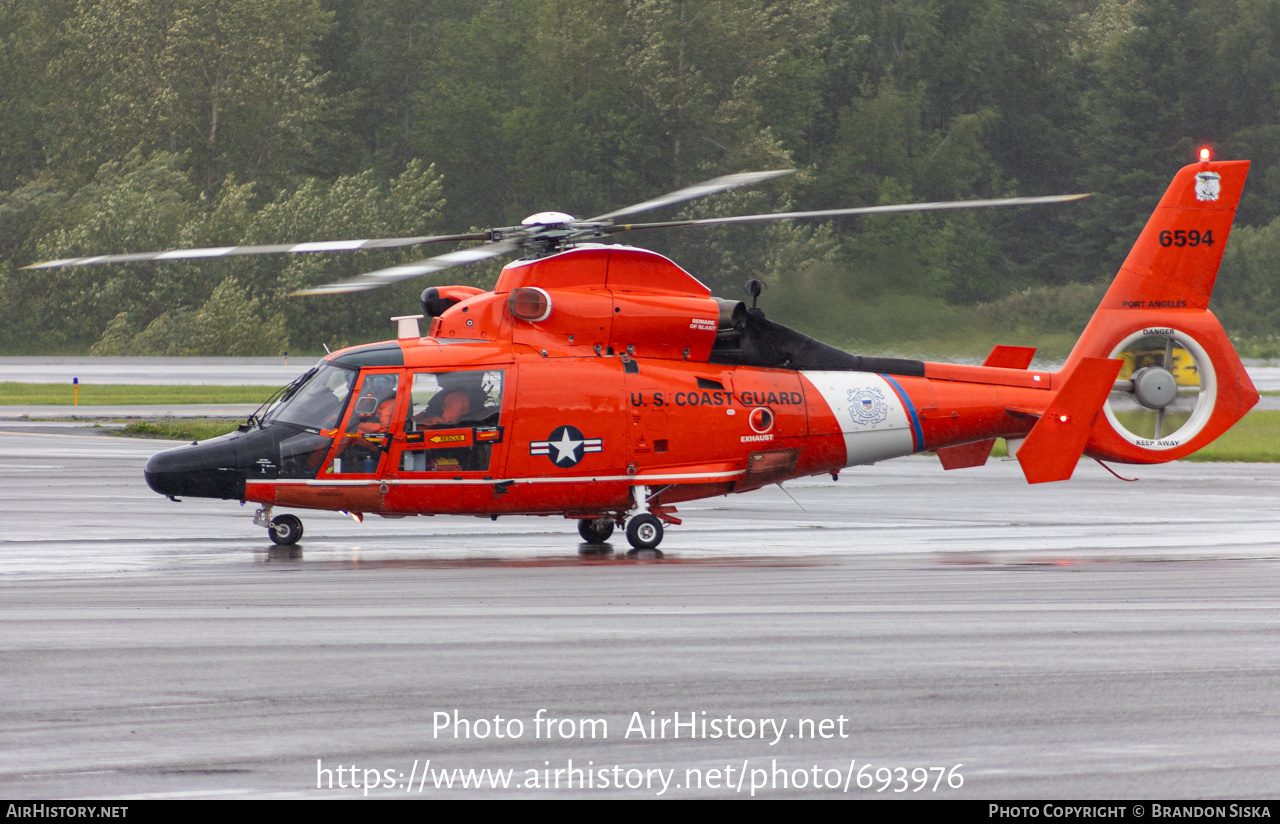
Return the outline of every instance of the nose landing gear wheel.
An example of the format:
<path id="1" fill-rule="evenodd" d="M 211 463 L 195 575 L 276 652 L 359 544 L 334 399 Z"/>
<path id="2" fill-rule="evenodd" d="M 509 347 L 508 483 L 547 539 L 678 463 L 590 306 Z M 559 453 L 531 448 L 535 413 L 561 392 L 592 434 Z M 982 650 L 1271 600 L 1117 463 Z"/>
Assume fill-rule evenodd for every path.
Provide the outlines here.
<path id="1" fill-rule="evenodd" d="M 303 526 L 301 520 L 293 515 L 285 514 L 273 518 L 268 529 L 268 533 L 274 543 L 278 545 L 287 546 L 295 544 L 303 535 Z"/>
<path id="2" fill-rule="evenodd" d="M 614 523 L 612 519 L 605 518 L 585 519 L 579 520 L 578 529 L 580 535 L 585 542 L 595 545 L 605 543 L 614 531 Z"/>
<path id="3" fill-rule="evenodd" d="M 662 541 L 664 529 L 662 523 L 657 517 L 647 513 L 634 516 L 627 522 L 626 532 L 629 543 L 637 550 L 655 549 Z"/>

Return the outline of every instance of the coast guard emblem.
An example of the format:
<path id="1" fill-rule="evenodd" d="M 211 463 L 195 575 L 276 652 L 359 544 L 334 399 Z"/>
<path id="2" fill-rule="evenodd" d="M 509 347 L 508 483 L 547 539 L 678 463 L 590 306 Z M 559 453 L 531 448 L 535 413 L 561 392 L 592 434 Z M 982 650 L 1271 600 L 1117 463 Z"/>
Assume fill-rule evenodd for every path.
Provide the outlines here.
<path id="1" fill-rule="evenodd" d="M 1220 193 L 1220 175 L 1214 172 L 1205 171 L 1197 173 L 1195 188 L 1196 197 L 1198 201 L 1217 201 Z"/>
<path id="2" fill-rule="evenodd" d="M 855 423 L 862 425 L 870 425 L 879 423 L 885 420 L 888 414 L 888 406 L 881 391 L 875 388 L 848 389 L 849 412 Z"/>

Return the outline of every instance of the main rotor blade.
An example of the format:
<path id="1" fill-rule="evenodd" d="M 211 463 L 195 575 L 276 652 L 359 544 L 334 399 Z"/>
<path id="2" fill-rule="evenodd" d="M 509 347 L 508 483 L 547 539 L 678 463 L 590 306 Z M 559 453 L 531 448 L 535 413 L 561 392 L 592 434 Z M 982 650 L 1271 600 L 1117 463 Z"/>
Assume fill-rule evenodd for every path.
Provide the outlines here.
<path id="1" fill-rule="evenodd" d="M 795 169 L 740 173 L 719 177 L 653 199 L 592 218 L 588 222 L 610 219 L 653 209 L 705 196 L 730 189 L 794 173 Z"/>
<path id="2" fill-rule="evenodd" d="M 859 215 L 977 208 L 1044 204 L 1071 201 L 1089 197 L 1091 193 L 1050 196 L 906 204 L 799 212 L 748 215 L 639 224 L 626 224 L 604 227 L 601 231 L 606 234 L 645 229 L 755 222 L 790 219 L 807 219 Z"/>
<path id="3" fill-rule="evenodd" d="M 290 294 L 305 296 L 349 293 L 369 290 L 407 279 L 515 252 L 520 248 L 518 241 L 509 240 L 474 248 L 459 250 L 409 264 L 385 268 L 361 275 L 351 280 L 299 290 Z"/>
<path id="4" fill-rule="evenodd" d="M 311 242 L 292 244 L 276 244 L 170 250 L 161 252 L 150 252 L 92 256 L 46 261 L 27 266 L 22 269 L 39 269 L 91 265 L 102 263 L 119 263 L 158 260 L 176 260 L 199 259 L 251 255 L 338 252 L 374 249 L 390 249 L 430 243 L 489 239 L 488 233 L 469 233 L 455 235 Z"/>

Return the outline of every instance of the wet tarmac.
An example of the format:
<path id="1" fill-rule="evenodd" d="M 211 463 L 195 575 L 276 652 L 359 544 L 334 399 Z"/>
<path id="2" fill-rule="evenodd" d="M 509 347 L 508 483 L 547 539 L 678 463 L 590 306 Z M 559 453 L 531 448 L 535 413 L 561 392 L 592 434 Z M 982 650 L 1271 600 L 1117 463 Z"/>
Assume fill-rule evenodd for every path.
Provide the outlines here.
<path id="1" fill-rule="evenodd" d="M 1027 487 L 1014 462 L 944 473 L 933 458 L 910 458 L 743 495 L 684 504 L 657 557 L 631 558 L 618 538 L 604 554 L 584 553 L 572 522 L 557 518 L 369 518 L 362 525 L 335 513 L 301 513 L 307 531 L 297 548 L 274 548 L 236 502 L 167 501 L 144 487 L 140 467 L 162 444 L 54 428 L 0 435 L 0 797 L 357 797 L 397 797 L 752 797 L 772 797 L 1161 798 L 1274 797 L 1280 752 L 1280 465 L 1179 464 L 1121 470 L 1142 480 L 1126 484 L 1086 462 L 1069 483 Z"/>

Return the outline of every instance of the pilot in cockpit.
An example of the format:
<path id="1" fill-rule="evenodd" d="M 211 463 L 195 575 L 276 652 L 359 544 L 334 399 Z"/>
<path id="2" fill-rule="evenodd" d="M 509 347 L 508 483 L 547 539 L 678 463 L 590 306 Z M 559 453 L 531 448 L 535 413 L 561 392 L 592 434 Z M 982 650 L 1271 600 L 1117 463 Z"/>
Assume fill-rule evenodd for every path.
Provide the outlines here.
<path id="1" fill-rule="evenodd" d="M 352 421 L 358 433 L 379 433 L 389 431 L 395 402 L 397 380 L 395 375 L 372 375 L 364 382 Z"/>

